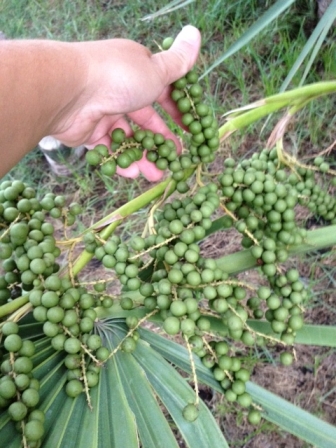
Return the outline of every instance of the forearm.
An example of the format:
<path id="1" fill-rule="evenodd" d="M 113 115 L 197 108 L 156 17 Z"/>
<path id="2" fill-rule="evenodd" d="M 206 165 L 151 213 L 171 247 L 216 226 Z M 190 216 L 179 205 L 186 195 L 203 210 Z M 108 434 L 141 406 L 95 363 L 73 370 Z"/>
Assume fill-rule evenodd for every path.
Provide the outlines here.
<path id="1" fill-rule="evenodd" d="M 4 175 L 12 167 L 28 152 L 35 147 L 41 138 L 52 133 L 55 126 L 60 116 L 64 115 L 79 98 L 85 85 L 87 70 L 85 59 L 77 44 L 43 40 L 23 41 L 5 41 L 0 43 L 0 154 L 1 158 L 0 169 L 0 176 Z"/>

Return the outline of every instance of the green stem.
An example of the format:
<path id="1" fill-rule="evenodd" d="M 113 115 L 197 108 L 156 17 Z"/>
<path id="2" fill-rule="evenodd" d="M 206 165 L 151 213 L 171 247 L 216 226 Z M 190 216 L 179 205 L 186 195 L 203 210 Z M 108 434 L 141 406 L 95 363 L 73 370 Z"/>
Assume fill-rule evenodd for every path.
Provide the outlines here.
<path id="1" fill-rule="evenodd" d="M 237 130 L 241 129 L 280 109 L 284 107 L 288 104 L 288 101 L 280 101 L 282 102 L 271 104 L 265 104 L 242 113 L 237 116 L 233 118 L 228 117 L 228 121 L 221 126 L 219 130 L 219 137 L 224 138 Z"/>
<path id="2" fill-rule="evenodd" d="M 298 104 L 308 103 L 310 101 L 324 95 L 334 93 L 336 92 L 336 81 L 315 83 L 285 92 L 280 93 L 257 101 L 241 108 L 227 113 L 228 121 L 221 126 L 219 130 L 219 134 L 220 138 L 224 137 L 257 121 L 265 116 L 270 114 L 286 106 L 294 106 Z"/>
<path id="3" fill-rule="evenodd" d="M 0 318 L 12 313 L 27 303 L 28 303 L 29 299 L 28 295 L 24 295 L 15 299 L 0 307 Z"/>
<path id="4" fill-rule="evenodd" d="M 329 347 L 336 347 L 336 326 L 319 325 L 305 324 L 301 329 L 296 331 L 295 342 L 297 344 L 311 345 Z M 279 338 L 279 334 L 274 333 L 270 323 L 265 321 L 253 320 L 247 320 L 248 325 L 254 330 L 264 334 Z"/>
<path id="5" fill-rule="evenodd" d="M 174 182 L 174 190 L 177 183 L 170 178 L 169 178 L 154 187 L 132 200 L 115 210 L 96 223 L 90 227 L 91 230 L 98 229 L 105 226 L 104 230 L 100 234 L 101 237 L 104 238 L 103 234 L 106 229 L 109 229 L 109 223 L 113 226 L 117 221 L 119 224 L 121 220 L 143 207 L 147 206 L 150 202 L 160 196 L 166 189 L 170 182 Z M 108 230 L 108 236 L 111 234 Z"/>
<path id="6" fill-rule="evenodd" d="M 336 225 L 328 226 L 322 228 L 309 231 L 304 243 L 295 246 L 291 246 L 287 249 L 290 255 L 296 255 L 333 246 L 336 245 Z M 217 263 L 219 267 L 229 274 L 236 274 L 256 267 L 257 265 L 256 260 L 248 249 L 218 258 Z"/>
<path id="7" fill-rule="evenodd" d="M 311 97 L 313 99 L 328 94 L 336 92 L 336 81 L 328 81 L 322 82 L 314 83 L 284 92 L 267 97 L 264 101 L 268 104 L 275 102 L 286 100 L 286 101 L 291 102 L 305 98 Z"/>

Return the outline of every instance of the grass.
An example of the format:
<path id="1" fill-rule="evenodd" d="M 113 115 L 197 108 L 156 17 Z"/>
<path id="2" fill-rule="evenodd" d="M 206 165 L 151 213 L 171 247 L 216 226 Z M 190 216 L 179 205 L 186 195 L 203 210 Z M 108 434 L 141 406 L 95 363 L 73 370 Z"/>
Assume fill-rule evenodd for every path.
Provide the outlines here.
<path id="1" fill-rule="evenodd" d="M 196 2 L 153 21 L 141 21 L 142 17 L 154 12 L 165 5 L 166 1 L 141 1 L 56 0 L 8 0 L 0 4 L 0 30 L 10 38 L 35 38 L 58 39 L 70 41 L 120 37 L 137 40 L 157 52 L 157 42 L 169 35 L 175 36 L 184 24 L 191 23 L 202 31 L 203 45 L 198 65 L 201 73 L 226 50 L 274 1 L 252 0 L 248 2 L 242 0 L 230 1 L 210 0 L 202 4 Z M 239 107 L 264 96 L 276 93 L 298 55 L 316 21 L 314 14 L 315 1 L 296 1 L 290 10 L 239 53 L 214 70 L 204 81 L 208 100 L 220 121 L 226 111 Z M 42 194 L 48 191 L 66 194 L 68 201 L 79 200 L 86 212 L 84 223 L 79 226 L 80 231 L 149 187 L 149 183 L 141 179 L 131 181 L 120 178 L 102 180 L 86 168 L 74 172 L 71 178 L 56 178 L 48 170 L 48 166 L 39 150 L 33 150 L 6 177 L 28 181 Z M 289 134 L 288 148 L 302 156 L 312 156 L 331 144 L 335 123 L 335 98 L 329 97 L 312 103 L 296 117 Z M 330 265 L 331 256 L 314 254 L 307 259 L 298 261 L 308 275 L 316 273 L 319 279 L 311 284 L 313 293 L 307 307 L 314 317 L 321 312 L 335 322 L 334 289 L 335 268 Z M 243 159 L 266 142 L 269 131 L 279 117 L 274 117 L 262 133 L 262 125 L 251 128 L 232 137 L 221 151 Z M 325 44 L 308 78 L 308 82 L 333 79 L 336 66 L 336 50 L 333 32 Z M 238 435 L 242 439 L 232 446 L 261 447 L 258 437 L 248 437 L 245 431 L 252 431 L 245 426 L 239 433 L 240 417 L 236 427 L 227 433 L 231 441 Z M 122 237 L 128 239 L 139 229 L 146 216 L 147 210 L 142 210 L 124 225 L 120 230 Z M 274 353 L 267 348 L 255 355 L 254 362 L 259 363 L 261 358 L 266 359 L 268 364 L 276 369 Z M 223 421 L 222 426 L 233 423 L 233 418 L 226 416 L 227 405 L 219 404 L 215 411 Z M 327 390 L 321 391 L 320 400 L 327 400 L 334 391 L 327 385 Z M 274 433 L 273 425 L 264 424 L 266 433 Z M 293 86 L 300 80 L 296 77 Z M 313 361 L 309 359 L 309 367 Z"/>

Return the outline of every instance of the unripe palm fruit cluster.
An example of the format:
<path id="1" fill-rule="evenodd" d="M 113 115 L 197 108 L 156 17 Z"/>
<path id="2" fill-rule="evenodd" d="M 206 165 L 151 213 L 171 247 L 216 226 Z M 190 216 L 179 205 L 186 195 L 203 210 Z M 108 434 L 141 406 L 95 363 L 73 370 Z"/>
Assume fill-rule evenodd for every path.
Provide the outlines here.
<path id="1" fill-rule="evenodd" d="M 40 397 L 39 391 L 40 387 L 40 382 L 32 375 L 33 365 L 32 358 L 35 352 L 35 346 L 33 342 L 29 340 L 21 338 L 19 334 L 19 327 L 17 323 L 8 321 L 2 326 L 2 334 L 4 338 L 3 344 L 4 348 L 8 354 L 4 359 L 1 364 L 0 395 L 0 408 L 8 408 L 8 414 L 10 419 L 17 423 L 30 447 L 38 446 L 44 433 L 44 424 L 45 416 L 43 411 L 36 409 L 39 403 Z"/>
<path id="2" fill-rule="evenodd" d="M 188 147 L 182 155 L 178 157 L 176 146 L 173 140 L 167 139 L 161 134 L 146 130 L 136 130 L 132 136 L 126 137 L 125 132 L 119 128 L 114 130 L 111 135 L 111 144 L 109 149 L 104 145 L 98 145 L 86 154 L 88 164 L 99 168 L 103 175 L 113 176 L 116 171 L 116 167 L 127 168 L 134 162 L 139 161 L 145 152 L 147 160 L 152 161 L 159 170 L 169 170 L 172 174 L 173 180 L 182 181 L 184 177 L 184 170 L 201 163 L 211 163 L 215 158 L 215 151 L 219 148 L 218 125 L 211 109 L 203 100 L 203 90 L 199 82 L 196 70 L 192 70 L 183 77 L 173 83 L 171 97 L 182 115 L 181 120 L 191 137 Z M 167 50 L 171 45 L 173 40 L 169 38 L 162 43 L 162 49 Z"/>

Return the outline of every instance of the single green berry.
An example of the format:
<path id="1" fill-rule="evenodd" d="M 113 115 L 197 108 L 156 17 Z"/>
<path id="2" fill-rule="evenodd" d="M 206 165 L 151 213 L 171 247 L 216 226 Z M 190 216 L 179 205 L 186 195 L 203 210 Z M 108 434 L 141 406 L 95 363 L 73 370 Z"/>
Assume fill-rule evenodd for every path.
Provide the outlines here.
<path id="1" fill-rule="evenodd" d="M 85 156 L 86 160 L 89 165 L 96 166 L 101 162 L 102 158 L 100 154 L 96 151 L 93 149 L 89 151 L 88 151 Z"/>
<path id="2" fill-rule="evenodd" d="M 28 411 L 27 407 L 21 402 L 15 402 L 10 405 L 8 409 L 8 413 L 11 419 L 15 421 L 19 421 L 23 420 L 26 416 Z"/>
<path id="3" fill-rule="evenodd" d="M 32 442 L 39 441 L 42 437 L 44 433 L 44 427 L 42 422 L 38 420 L 30 420 L 25 426 L 24 430 L 24 434 L 28 442 Z"/>
<path id="4" fill-rule="evenodd" d="M 99 375 L 95 372 L 91 371 L 87 371 L 86 373 L 86 377 L 88 385 L 89 388 L 94 387 L 98 384 L 99 380 Z"/>
<path id="5" fill-rule="evenodd" d="M 198 418 L 199 412 L 195 404 L 187 404 L 183 410 L 182 414 L 185 420 L 189 422 L 193 422 L 194 421 Z"/>
<path id="6" fill-rule="evenodd" d="M 74 380 L 70 380 L 66 385 L 66 389 L 65 387 L 66 393 L 69 397 L 74 398 L 78 396 L 83 390 L 83 387 L 82 382 L 76 379 L 72 379 Z"/>
<path id="7" fill-rule="evenodd" d="M 5 322 L 2 328 L 2 334 L 6 336 L 13 334 L 17 334 L 19 331 L 19 327 L 17 323 L 13 322 Z"/>
<path id="8" fill-rule="evenodd" d="M 19 355 L 24 356 L 31 357 L 34 355 L 35 351 L 35 347 L 34 343 L 30 340 L 25 340 L 22 342 L 22 346 L 20 350 L 19 351 Z"/>
<path id="9" fill-rule="evenodd" d="M 117 165 L 121 168 L 127 168 L 131 165 L 132 161 L 130 157 L 127 153 L 123 153 L 118 156 L 116 161 Z"/>
<path id="10" fill-rule="evenodd" d="M 34 407 L 38 404 L 39 400 L 39 395 L 38 391 L 32 388 L 27 388 L 22 394 L 21 399 L 24 404 L 28 407 Z"/>
<path id="11" fill-rule="evenodd" d="M 105 347 L 101 347 L 96 351 L 96 355 L 95 355 L 98 360 L 103 362 L 107 360 L 110 354 L 109 350 Z"/>
<path id="12" fill-rule="evenodd" d="M 280 361 L 284 366 L 288 366 L 292 364 L 294 359 L 292 353 L 289 352 L 285 352 L 280 355 Z"/>
<path id="13" fill-rule="evenodd" d="M 14 362 L 14 370 L 16 374 L 25 373 L 23 374 L 28 374 L 32 371 L 33 367 L 33 363 L 32 363 L 31 359 L 25 356 L 21 356 L 23 357 L 18 357 Z"/>
<path id="14" fill-rule="evenodd" d="M 17 352 L 21 349 L 23 342 L 21 338 L 18 334 L 11 334 L 7 336 L 4 341 L 4 346 L 7 351 L 12 352 Z"/>
<path id="15" fill-rule="evenodd" d="M 17 387 L 20 391 L 24 390 L 29 386 L 30 382 L 30 377 L 26 374 L 17 374 L 14 380 Z"/>
<path id="16" fill-rule="evenodd" d="M 64 344 L 64 349 L 67 353 L 71 354 L 75 354 L 79 352 L 81 349 L 81 342 L 77 339 L 73 337 L 71 337 L 67 339 Z"/>
<path id="17" fill-rule="evenodd" d="M 123 143 L 126 137 L 125 131 L 121 128 L 117 128 L 115 129 L 114 129 L 111 135 L 113 142 L 118 143 Z"/>
<path id="18" fill-rule="evenodd" d="M 44 423 L 45 419 L 45 415 L 44 412 L 38 409 L 32 410 L 29 414 L 28 420 L 30 421 L 35 420 L 39 421 L 42 423 Z"/>
<path id="19" fill-rule="evenodd" d="M 116 170 L 116 164 L 115 160 L 108 160 L 108 161 L 104 163 L 101 167 L 101 173 L 107 176 L 112 176 L 115 174 Z"/>
<path id="20" fill-rule="evenodd" d="M 174 38 L 172 37 L 168 37 L 163 40 L 162 45 L 161 45 L 163 50 L 168 50 L 170 48 L 174 41 Z"/>
<path id="21" fill-rule="evenodd" d="M 131 337 L 127 337 L 123 342 L 121 347 L 124 352 L 129 353 L 133 352 L 135 350 L 136 346 L 136 341 Z"/>
<path id="22" fill-rule="evenodd" d="M 100 336 L 95 334 L 94 335 L 90 335 L 87 342 L 87 346 L 92 350 L 96 350 L 100 348 L 102 345 L 102 341 Z"/>
<path id="23" fill-rule="evenodd" d="M 16 394 L 16 386 L 14 382 L 12 380 L 8 379 L 9 380 L 5 380 L 0 383 L 0 396 L 5 399 L 9 399 L 13 398 Z"/>
<path id="24" fill-rule="evenodd" d="M 167 334 L 172 335 L 173 335 L 177 334 L 180 330 L 180 321 L 177 317 L 171 316 L 170 315 L 163 323 L 163 327 Z"/>
<path id="25" fill-rule="evenodd" d="M 260 423 L 261 419 L 261 414 L 258 410 L 254 410 L 254 409 L 250 411 L 248 415 L 248 419 L 249 423 L 253 425 L 257 425 Z"/>

